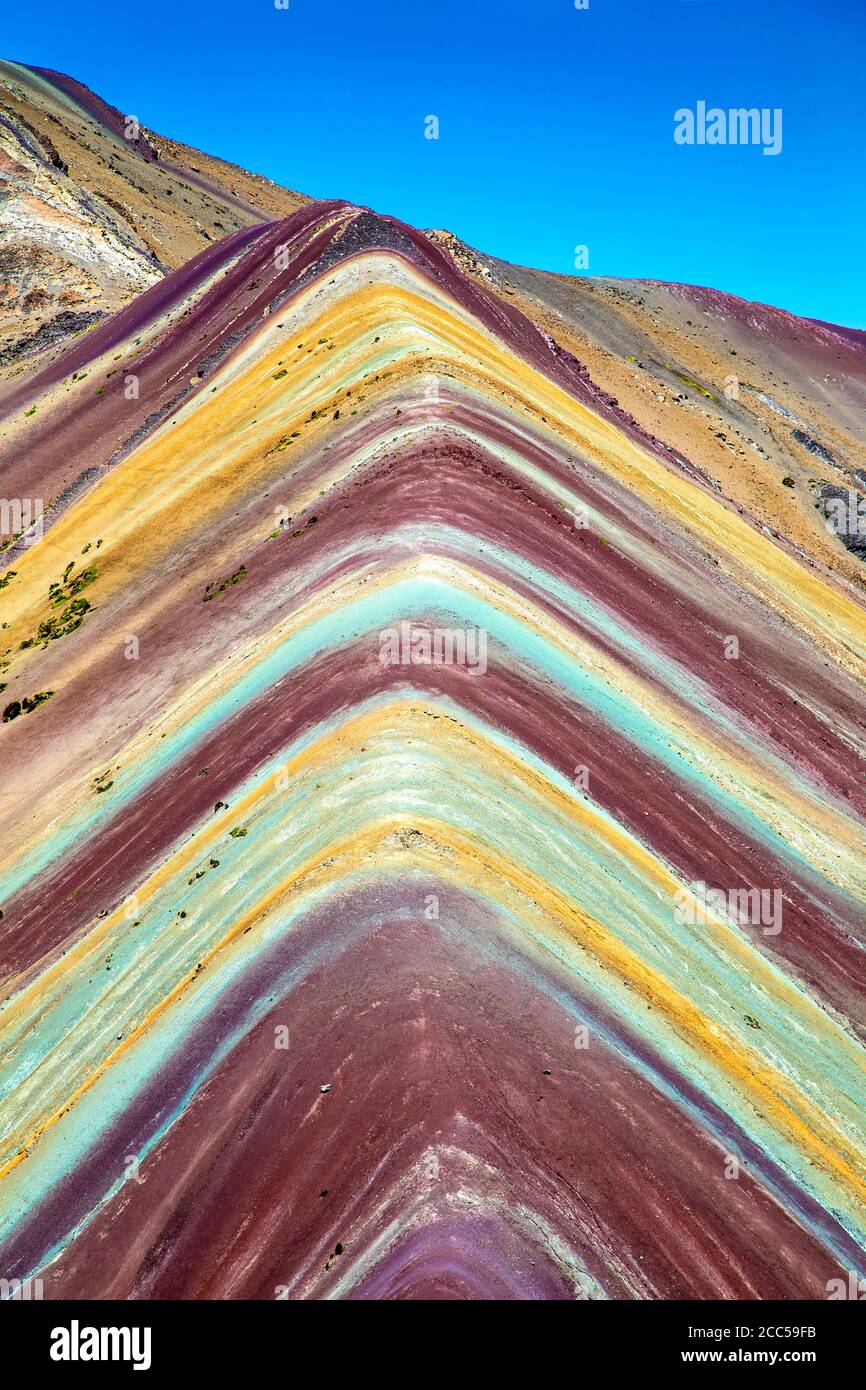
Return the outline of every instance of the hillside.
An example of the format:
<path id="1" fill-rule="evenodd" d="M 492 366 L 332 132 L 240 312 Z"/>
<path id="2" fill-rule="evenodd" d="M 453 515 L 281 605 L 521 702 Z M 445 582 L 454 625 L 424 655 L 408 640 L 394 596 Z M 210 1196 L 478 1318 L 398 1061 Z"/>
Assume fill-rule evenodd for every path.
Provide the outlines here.
<path id="1" fill-rule="evenodd" d="M 79 83 L 59 73 L 0 60 L 0 384 L 49 357 L 73 335 L 86 330 L 211 243 L 268 218 L 287 215 L 308 201 L 302 196 L 138 126 Z"/>
<path id="2" fill-rule="evenodd" d="M 866 1218 L 862 1162 L 866 911 L 866 632 L 861 561 L 815 508 L 825 488 L 853 489 L 864 463 L 859 417 L 866 388 L 863 336 L 692 287 L 562 277 L 507 265 L 456 240 L 338 200 L 237 215 L 222 240 L 194 245 L 197 212 L 176 223 L 154 198 L 115 232 L 130 274 L 96 287 L 103 316 L 62 350 L 19 354 L 0 394 L 0 464 L 7 499 L 42 500 L 41 530 L 7 537 L 1 586 L 4 775 L 0 806 L 0 1269 L 44 1280 L 45 1298 L 816 1299 L 860 1262 Z M 87 142 L 105 154 L 114 139 L 86 126 L 55 145 L 85 191 Z M 130 178 L 163 180 L 164 140 L 115 158 Z M 59 286 L 79 273 L 44 232 Z M 254 181 L 232 174 L 231 195 L 252 197 Z M 92 239 L 80 196 L 69 216 Z"/>

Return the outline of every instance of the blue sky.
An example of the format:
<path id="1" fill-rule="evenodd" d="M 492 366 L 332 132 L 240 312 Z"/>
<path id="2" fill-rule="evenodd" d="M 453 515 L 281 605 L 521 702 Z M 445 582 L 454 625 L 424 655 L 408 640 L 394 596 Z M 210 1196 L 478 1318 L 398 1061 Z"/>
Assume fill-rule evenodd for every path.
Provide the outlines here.
<path id="1" fill-rule="evenodd" d="M 341 196 L 425 227 L 446 227 L 476 247 L 514 262 L 573 273 L 576 245 L 589 247 L 589 273 L 703 283 L 829 321 L 866 327 L 866 278 L 862 263 L 866 222 L 866 0 L 591 0 L 584 11 L 569 0 L 294 0 L 283 11 L 270 0 L 85 0 L 42 0 L 4 13 L 1 56 L 67 71 L 147 126 L 314 196 Z M 678 146 L 673 140 L 674 112 L 703 100 L 710 107 L 782 108 L 784 145 L 776 158 L 753 146 Z M 424 139 L 424 120 L 439 117 L 439 140 Z"/>

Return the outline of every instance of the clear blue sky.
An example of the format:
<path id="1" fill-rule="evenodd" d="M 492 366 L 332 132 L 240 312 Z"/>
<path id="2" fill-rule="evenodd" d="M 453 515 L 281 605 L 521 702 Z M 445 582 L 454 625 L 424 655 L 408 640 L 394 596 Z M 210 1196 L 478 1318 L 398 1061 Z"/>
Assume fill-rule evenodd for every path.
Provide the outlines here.
<path id="1" fill-rule="evenodd" d="M 590 0 L 589 10 L 576 11 L 573 0 L 290 0 L 287 12 L 267 0 L 36 0 L 14 7 L 5 0 L 1 56 L 65 70 L 150 127 L 317 197 L 340 196 L 423 226 L 448 227 L 472 245 L 512 261 L 565 272 L 574 271 L 574 247 L 589 246 L 589 273 L 677 280 L 714 286 L 816 317 L 866 328 L 866 150 L 866 0 Z M 703 100 L 710 106 L 783 108 L 783 149 L 775 158 L 754 147 L 679 147 L 673 141 L 673 111 Z M 424 139 L 424 116 L 439 116 L 440 140 Z"/>

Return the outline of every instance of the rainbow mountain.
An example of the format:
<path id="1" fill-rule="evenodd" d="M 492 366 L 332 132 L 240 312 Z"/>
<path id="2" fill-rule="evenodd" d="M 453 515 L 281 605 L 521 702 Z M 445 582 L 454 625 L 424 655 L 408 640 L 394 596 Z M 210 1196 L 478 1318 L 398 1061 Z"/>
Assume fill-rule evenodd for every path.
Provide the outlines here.
<path id="1" fill-rule="evenodd" d="M 826 523 L 826 497 L 863 495 L 866 336 L 692 287 L 545 276 L 363 208 L 290 196 L 288 215 L 244 204 L 235 227 L 182 262 L 98 291 L 92 322 L 29 333 L 13 267 L 8 359 L 0 384 L 0 463 L 8 525 L 0 558 L 4 766 L 0 863 L 0 1275 L 42 1281 L 45 1299 L 824 1299 L 836 1280 L 865 1277 L 864 1072 L 866 633 L 862 556 Z M 50 104 L 86 101 L 67 79 L 6 64 L 19 133 L 26 103 L 31 163 Z M 88 96 L 92 138 L 136 169 L 154 164 Z"/>

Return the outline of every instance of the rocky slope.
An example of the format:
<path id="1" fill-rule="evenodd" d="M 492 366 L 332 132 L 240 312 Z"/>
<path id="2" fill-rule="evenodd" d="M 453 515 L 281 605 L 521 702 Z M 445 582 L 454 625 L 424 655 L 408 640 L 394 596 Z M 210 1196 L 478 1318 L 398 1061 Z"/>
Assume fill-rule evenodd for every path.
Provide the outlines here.
<path id="1" fill-rule="evenodd" d="M 292 212 L 307 200 L 263 179 L 154 134 L 62 74 L 0 60 L 0 381 L 14 379 L 52 356 L 69 337 L 86 330 L 210 244 L 243 227 Z"/>

